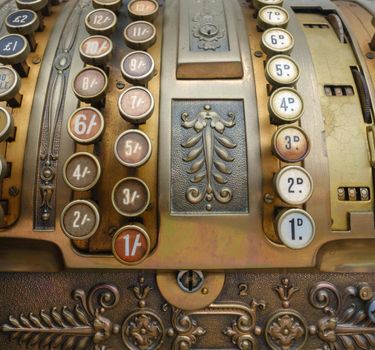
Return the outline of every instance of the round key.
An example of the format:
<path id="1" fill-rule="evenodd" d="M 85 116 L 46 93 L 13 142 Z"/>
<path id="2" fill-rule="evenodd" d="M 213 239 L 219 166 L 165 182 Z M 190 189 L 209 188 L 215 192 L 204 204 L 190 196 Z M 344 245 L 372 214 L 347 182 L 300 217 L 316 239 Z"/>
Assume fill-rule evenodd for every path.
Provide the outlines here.
<path id="1" fill-rule="evenodd" d="M 304 111 L 304 106 L 302 98 L 296 90 L 291 88 L 280 88 L 273 92 L 269 100 L 268 107 L 271 117 L 273 123 L 276 124 L 291 123 L 297 121 L 302 115 Z"/>
<path id="2" fill-rule="evenodd" d="M 308 137 L 304 131 L 300 128 L 296 126 L 287 126 L 281 128 L 277 130 L 272 139 L 272 144 L 273 154 L 278 157 L 282 161 L 292 163 L 299 162 L 304 160 L 308 154 L 310 149 L 310 143 Z"/>
<path id="3" fill-rule="evenodd" d="M 306 211 L 299 209 L 284 209 L 277 215 L 276 220 L 276 230 L 280 239 L 284 245 L 292 249 L 300 249 L 304 248 L 310 244 L 313 240 L 315 235 L 315 224 L 313 218 Z"/>
<path id="4" fill-rule="evenodd" d="M 99 102 L 105 95 L 106 90 L 108 85 L 108 79 L 104 71 L 99 68 L 95 67 L 87 67 L 77 74 L 73 82 L 73 90 L 78 99 L 79 99 L 83 102 L 92 103 Z"/>
<path id="5" fill-rule="evenodd" d="M 87 64 L 98 66 L 105 66 L 112 57 L 113 45 L 111 40 L 107 37 L 99 35 L 94 35 L 96 36 L 91 36 L 87 38 L 81 43 L 80 48 L 80 56 L 83 62 Z"/>
<path id="6" fill-rule="evenodd" d="M 127 121 L 134 124 L 139 124 L 144 122 L 151 116 L 154 109 L 154 100 L 152 94 L 146 88 L 140 87 L 131 87 L 122 93 L 119 98 L 118 105 L 121 116 Z"/>
<path id="7" fill-rule="evenodd" d="M 100 216 L 99 211 L 97 206 L 94 202 L 86 200 L 76 200 L 69 203 L 63 210 L 60 221 L 61 227 L 64 233 L 70 238 L 74 240 L 84 240 L 90 238 L 97 230 L 99 226 L 100 220 Z"/>
<path id="8" fill-rule="evenodd" d="M 33 10 L 19 10 L 12 13 L 7 16 L 6 21 L 6 25 L 8 32 L 12 33 L 16 33 L 24 35 L 29 35 L 34 33 L 38 29 L 39 25 L 39 20 L 38 16 Z"/>
<path id="9" fill-rule="evenodd" d="M 92 189 L 98 181 L 100 177 L 101 173 L 101 169 L 100 164 L 97 158 L 91 154 L 86 152 L 78 152 L 69 157 L 65 163 L 64 166 L 63 176 L 65 181 L 69 187 L 76 191 L 86 191 Z"/>
<path id="10" fill-rule="evenodd" d="M 151 23 L 144 21 L 138 21 L 130 23 L 125 29 L 124 32 L 124 37 L 126 45 L 133 49 L 140 50 L 146 50 L 153 45 L 156 41 L 156 30 L 155 26 Z"/>
<path id="11" fill-rule="evenodd" d="M 375 299 L 373 299 L 373 292 L 371 291 L 369 291 L 368 294 L 369 295 L 371 300 L 366 303 L 366 314 L 367 314 L 369 319 L 370 319 L 372 323 L 375 323 Z M 363 300 L 362 296 L 361 299 Z M 374 21 L 375 23 L 375 18 Z"/>
<path id="12" fill-rule="evenodd" d="M 303 168 L 299 166 L 288 166 L 283 168 L 275 175 L 274 180 L 274 186 L 277 193 L 283 202 L 292 205 L 298 205 L 306 203 L 311 196 L 313 191 L 313 182 L 311 177 L 309 173 Z"/>
<path id="13" fill-rule="evenodd" d="M 92 11 L 86 16 L 85 20 L 85 24 L 87 32 L 94 35 L 97 34 L 106 35 L 110 35 L 115 31 L 117 22 L 117 18 L 116 14 L 112 11 L 104 8 L 99 8 L 101 9 L 96 9 Z"/>
<path id="14" fill-rule="evenodd" d="M 110 10 L 114 12 L 118 12 L 120 9 L 122 5 L 122 0 L 92 0 L 92 4 L 95 9 L 104 8 Z"/>
<path id="15" fill-rule="evenodd" d="M 12 116 L 5 108 L 1 107 L 0 108 L 0 142 L 5 141 L 11 136 L 13 135 L 14 131 L 14 121 Z"/>
<path id="16" fill-rule="evenodd" d="M 150 193 L 148 188 L 146 184 L 141 180 L 137 178 L 132 177 L 128 177 L 118 182 L 115 186 L 112 192 L 112 201 L 113 205 L 117 212 L 124 216 L 133 217 L 141 215 L 147 208 L 149 204 L 150 200 Z"/>
<path id="17" fill-rule="evenodd" d="M 155 66 L 154 61 L 151 55 L 146 52 L 140 51 L 134 51 L 125 56 L 121 64 L 121 71 L 124 79 L 130 83 L 134 84 L 138 84 L 142 85 L 146 83 L 154 76 L 155 72 Z"/>
<path id="18" fill-rule="evenodd" d="M 269 83 L 274 86 L 293 86 L 298 80 L 300 76 L 300 69 L 297 63 L 291 58 L 285 55 L 277 55 L 269 59 L 266 66 L 266 77 Z"/>
<path id="19" fill-rule="evenodd" d="M 6 66 L 0 66 L 0 101 L 8 101 L 15 97 L 19 93 L 21 86 L 21 79 L 18 74 L 13 68 Z"/>
<path id="20" fill-rule="evenodd" d="M 3 156 L 0 155 L 0 181 L 7 177 L 9 168 L 8 169 L 8 164 L 6 160 Z"/>
<path id="21" fill-rule="evenodd" d="M 143 20 L 152 22 L 157 16 L 158 14 L 159 9 L 159 5 L 157 1 L 153 0 L 131 0 L 128 5 L 128 12 L 130 17 L 134 20 Z"/>
<path id="22" fill-rule="evenodd" d="M 117 139 L 114 146 L 114 152 L 116 157 L 120 163 L 126 166 L 131 167 L 139 167 L 147 162 L 151 155 L 151 142 L 147 135 L 141 131 L 137 130 L 128 130 L 121 134 Z"/>
<path id="23" fill-rule="evenodd" d="M 277 6 L 282 6 L 284 1 L 285 0 L 253 0 L 253 4 L 256 9 L 260 9 L 263 7 L 272 5 Z"/>
<path id="24" fill-rule="evenodd" d="M 27 9 L 32 10 L 36 12 L 40 11 L 46 7 L 48 6 L 48 0 L 16 0 L 17 7 L 21 9 Z"/>
<path id="25" fill-rule="evenodd" d="M 98 110 L 92 107 L 83 107 L 78 109 L 72 114 L 68 120 L 68 132 L 72 139 L 79 143 L 84 144 L 89 144 L 94 142 L 100 137 L 104 130 L 104 119 L 102 113 Z"/>
<path id="26" fill-rule="evenodd" d="M 28 55 L 30 52 L 30 48 L 26 38 L 24 36 L 17 34 L 10 34 L 0 38 L 0 62 L 4 64 L 8 64 L 12 65 L 17 64 L 23 62 L 27 59 Z"/>
<path id="27" fill-rule="evenodd" d="M 129 265 L 133 265 L 138 264 L 144 260 L 149 254 L 150 250 L 150 239 L 144 227 L 140 225 L 126 225 L 128 226 L 121 227 L 115 234 L 112 241 L 112 250 L 115 257 L 122 263 Z"/>
<path id="28" fill-rule="evenodd" d="M 265 30 L 273 27 L 286 28 L 288 24 L 289 20 L 289 15 L 287 11 L 283 8 L 278 6 L 265 6 L 260 9 L 257 17 L 258 25 L 262 30 Z"/>
<path id="29" fill-rule="evenodd" d="M 271 56 L 279 54 L 283 54 L 287 55 L 290 54 L 294 46 L 294 39 L 292 35 L 287 30 L 280 28 L 270 28 L 263 33 L 262 38 L 261 44 L 262 50 L 268 55 L 266 56 Z"/>

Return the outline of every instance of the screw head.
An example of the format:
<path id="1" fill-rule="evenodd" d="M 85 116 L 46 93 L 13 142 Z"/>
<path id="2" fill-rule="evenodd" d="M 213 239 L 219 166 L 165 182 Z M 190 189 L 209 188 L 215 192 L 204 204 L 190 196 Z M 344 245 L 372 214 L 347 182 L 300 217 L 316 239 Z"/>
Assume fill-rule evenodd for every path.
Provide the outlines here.
<path id="1" fill-rule="evenodd" d="M 272 194 L 266 193 L 264 196 L 264 202 L 267 204 L 272 204 L 273 200 L 274 200 L 274 196 Z"/>
<path id="2" fill-rule="evenodd" d="M 41 58 L 39 57 L 35 57 L 32 59 L 32 63 L 36 65 L 41 63 Z"/>
<path id="3" fill-rule="evenodd" d="M 125 83 L 123 82 L 117 82 L 116 85 L 117 89 L 121 90 L 125 88 Z"/>
<path id="4" fill-rule="evenodd" d="M 18 196 L 19 192 L 20 192 L 18 188 L 14 186 L 13 186 L 9 188 L 9 195 L 13 197 L 14 197 Z"/>

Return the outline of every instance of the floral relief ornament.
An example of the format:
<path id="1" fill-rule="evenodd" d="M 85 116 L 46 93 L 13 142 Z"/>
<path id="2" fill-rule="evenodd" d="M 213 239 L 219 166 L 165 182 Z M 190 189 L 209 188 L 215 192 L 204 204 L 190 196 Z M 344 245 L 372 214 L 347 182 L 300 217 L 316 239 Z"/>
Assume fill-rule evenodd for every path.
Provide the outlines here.
<path id="1" fill-rule="evenodd" d="M 163 322 L 160 318 L 153 310 L 146 308 L 147 305 L 146 300 L 152 289 L 149 285 L 145 285 L 145 278 L 141 276 L 138 280 L 138 284 L 132 288 L 134 295 L 138 301 L 139 309 L 129 315 L 124 322 L 122 328 L 122 335 L 123 341 L 127 348 L 133 350 L 156 350 L 162 345 L 165 333 Z"/>
<path id="2" fill-rule="evenodd" d="M 296 341 L 302 338 L 305 332 L 304 328 L 300 324 L 293 316 L 288 314 L 280 316 L 277 320 L 273 322 L 268 331 L 271 337 L 275 343 L 279 344 L 282 350 L 287 350 L 291 349 L 291 345 Z"/>

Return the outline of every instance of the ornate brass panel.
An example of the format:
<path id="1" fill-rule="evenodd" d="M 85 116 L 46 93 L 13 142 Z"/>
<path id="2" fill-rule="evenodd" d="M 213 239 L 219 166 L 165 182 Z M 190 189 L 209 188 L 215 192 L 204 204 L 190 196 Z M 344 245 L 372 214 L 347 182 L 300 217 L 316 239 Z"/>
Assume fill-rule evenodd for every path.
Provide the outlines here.
<path id="1" fill-rule="evenodd" d="M 271 154 L 271 138 L 277 127 L 270 123 L 267 105 L 269 91 L 264 73 L 265 54 L 259 55 L 261 34 L 256 27 L 256 10 L 246 2 L 241 2 L 231 10 L 238 19 L 236 26 L 244 75 L 242 79 L 185 81 L 176 79 L 178 44 L 179 11 L 177 1 L 171 1 L 161 8 L 155 23 L 159 39 L 148 51 L 155 59 L 157 74 L 148 84 L 156 102 L 154 115 L 140 128 L 149 135 L 154 149 L 149 162 L 137 170 L 125 168 L 113 156 L 113 134 L 131 127 L 119 117 L 117 109 L 117 95 L 125 88 L 118 64 L 128 50 L 122 42 L 120 27 L 115 38 L 117 50 L 110 67 L 110 87 L 106 99 L 105 111 L 107 127 L 100 144 L 93 146 L 75 146 L 66 129 L 61 127 L 61 144 L 54 182 L 59 190 L 56 194 L 56 213 L 60 214 L 66 204 L 72 199 L 84 198 L 97 200 L 101 209 L 102 219 L 99 231 L 88 241 L 72 243 L 60 230 L 58 214 L 54 232 L 33 232 L 32 215 L 34 194 L 40 196 L 40 191 L 34 188 L 34 176 L 25 176 L 21 192 L 22 214 L 15 227 L 0 233 L 3 240 L 18 238 L 23 250 L 27 245 L 27 239 L 49 243 L 61 251 L 62 261 L 58 255 L 54 266 L 62 264 L 70 268 L 125 268 L 111 255 L 111 236 L 118 227 L 131 221 L 118 215 L 108 202 L 114 182 L 126 176 L 136 175 L 147 182 L 151 191 L 151 205 L 141 220 L 148 229 L 154 249 L 149 257 L 139 265 L 126 268 L 169 269 L 197 268 L 201 269 L 305 267 L 315 266 L 332 271 L 353 269 L 367 271 L 374 265 L 372 254 L 359 268 L 355 259 L 348 259 L 351 249 L 337 241 L 349 239 L 352 245 L 368 251 L 365 239 L 373 238 L 373 215 L 368 203 L 345 203 L 346 206 L 366 205 L 366 212 L 350 211 L 350 231 L 340 232 L 331 231 L 329 162 L 323 132 L 325 127 L 321 109 L 318 84 L 308 43 L 295 14 L 308 6 L 308 2 L 300 3 L 286 1 L 284 6 L 288 11 L 290 19 L 288 29 L 295 39 L 292 57 L 301 66 L 301 75 L 297 88 L 304 100 L 305 112 L 299 123 L 309 136 L 311 143 L 310 155 L 301 164 L 313 177 L 314 193 L 304 207 L 316 221 L 316 236 L 312 244 L 302 251 L 290 250 L 280 245 L 274 230 L 274 220 L 279 208 L 288 206 L 277 198 L 272 185 L 273 174 L 284 165 Z M 234 136 L 233 144 L 240 144 L 246 136 L 247 170 L 248 198 L 241 205 L 241 215 L 171 216 L 171 129 L 170 118 L 173 101 L 186 100 L 218 101 L 242 100 L 244 104 L 244 134 Z M 104 171 L 95 191 L 79 194 L 71 192 L 63 181 L 62 170 L 64 162 L 74 151 L 87 151 L 98 155 Z M 61 16 L 45 18 L 56 21 L 42 64 L 36 94 L 47 97 L 49 77 L 60 42 L 60 38 L 74 5 L 68 2 L 55 8 L 55 15 L 61 7 Z M 38 146 L 42 120 L 37 117 L 43 114 L 44 103 L 34 103 L 31 113 L 32 127 L 29 128 L 24 166 L 28 174 L 34 174 L 38 160 L 35 150 Z M 77 101 L 72 91 L 67 88 L 61 125 L 65 125 L 70 111 L 76 107 Z M 75 49 L 66 86 L 71 86 L 73 77 L 84 66 Z M 14 269 L 25 269 L 31 258 L 19 256 L 19 263 Z M 329 1 L 318 2 L 325 11 L 335 11 L 336 7 Z M 120 12 L 120 23 L 125 26 L 128 21 L 125 6 Z M 341 261 L 329 254 L 336 244 L 340 249 Z M 80 28 L 75 41 L 79 42 L 87 36 Z M 54 191 L 44 191 L 46 204 Z M 42 269 L 44 262 L 35 262 L 35 256 L 32 263 Z M 238 147 L 226 151 L 230 160 L 232 150 L 238 151 Z M 187 189 L 179 193 L 183 201 Z M 359 109 L 358 100 L 353 99 L 357 110 Z M 357 45 L 351 46 L 356 54 Z M 373 94 L 371 84 L 368 91 Z M 236 130 L 234 126 L 225 130 Z M 369 163 L 367 171 L 372 171 Z"/>
<path id="2" fill-rule="evenodd" d="M 202 100 L 194 101 L 177 100 L 172 102 L 172 139 L 174 143 L 170 146 L 173 150 L 171 174 L 172 183 L 171 192 L 171 214 L 184 215 L 192 213 L 248 213 L 248 193 L 242 189 L 247 188 L 247 160 L 245 139 L 244 108 L 242 101 L 229 100 L 223 101 Z"/>
<path id="3" fill-rule="evenodd" d="M 307 349 L 371 349 L 374 343 L 373 298 L 374 278 L 373 274 L 339 274 L 325 274 L 314 272 L 281 274 L 277 273 L 251 273 L 245 272 L 227 273 L 227 279 L 222 292 L 215 302 L 200 310 L 188 311 L 169 306 L 158 291 L 155 282 L 155 276 L 152 272 L 139 274 L 129 272 L 111 273 L 71 273 L 66 272 L 58 274 L 2 274 L 1 278 L 4 283 L 0 321 L 0 346 L 10 350 L 21 348 L 17 341 L 40 349 L 52 343 L 56 349 L 197 349 L 267 349 L 284 350 Z M 22 296 L 23 302 L 15 301 Z"/>

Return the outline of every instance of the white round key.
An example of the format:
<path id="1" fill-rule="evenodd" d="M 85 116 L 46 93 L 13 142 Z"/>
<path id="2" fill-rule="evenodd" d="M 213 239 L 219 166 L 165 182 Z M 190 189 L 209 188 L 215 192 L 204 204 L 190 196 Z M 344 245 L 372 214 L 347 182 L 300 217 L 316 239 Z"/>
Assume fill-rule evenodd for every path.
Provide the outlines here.
<path id="1" fill-rule="evenodd" d="M 304 111 L 304 106 L 302 97 L 298 94 L 296 90 L 289 88 L 279 88 L 272 94 L 269 100 L 269 111 L 272 117 L 272 121 L 276 124 L 291 123 L 297 121 L 302 115 Z"/>
<path id="2" fill-rule="evenodd" d="M 265 6 L 260 9 L 258 15 L 258 24 L 261 29 L 265 30 L 269 28 L 276 27 L 284 28 L 288 25 L 289 19 L 289 15 L 287 11 L 283 8 L 279 6 Z"/>
<path id="3" fill-rule="evenodd" d="M 277 192 L 280 198 L 286 203 L 292 205 L 299 205 L 304 203 L 311 197 L 313 190 L 313 182 L 311 177 L 309 173 L 303 168 L 299 166 L 288 166 L 283 168 L 278 172 L 274 178 L 274 185 Z"/>
<path id="4" fill-rule="evenodd" d="M 253 0 L 253 4 L 256 9 L 259 9 L 265 6 L 274 5 L 278 6 L 282 6 L 284 0 Z"/>
<path id="5" fill-rule="evenodd" d="M 276 218 L 276 229 L 279 237 L 283 244 L 289 248 L 294 249 L 300 249 L 304 248 L 310 244 L 313 240 L 315 235 L 315 224 L 313 219 L 310 214 L 305 211 L 301 209 L 285 209 L 280 212 Z"/>
<path id="6" fill-rule="evenodd" d="M 291 58 L 285 55 L 277 55 L 268 60 L 266 67 L 266 77 L 269 83 L 274 86 L 291 86 L 295 84 L 298 80 L 300 75 L 300 69 L 297 63 Z"/>
<path id="7" fill-rule="evenodd" d="M 261 46 L 263 51 L 269 56 L 280 54 L 290 54 L 294 46 L 294 39 L 291 33 L 284 29 L 280 28 L 270 28 L 263 33 L 262 38 Z"/>

